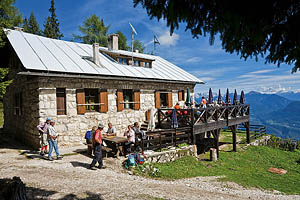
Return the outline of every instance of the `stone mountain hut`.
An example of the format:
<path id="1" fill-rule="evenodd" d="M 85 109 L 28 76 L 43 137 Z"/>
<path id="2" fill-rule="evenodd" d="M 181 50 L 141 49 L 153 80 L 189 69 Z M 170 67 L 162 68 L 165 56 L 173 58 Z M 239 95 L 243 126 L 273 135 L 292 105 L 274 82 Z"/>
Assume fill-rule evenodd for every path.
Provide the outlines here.
<path id="1" fill-rule="evenodd" d="M 97 44 L 92 45 L 53 39 L 23 32 L 19 30 L 10 30 L 6 29 L 7 41 L 5 52 L 10 71 L 9 76 L 15 80 L 8 86 L 4 99 L 4 131 L 8 133 L 13 134 L 35 148 L 39 148 L 39 134 L 35 127 L 47 117 L 56 120 L 56 129 L 60 136 L 60 145 L 74 145 L 83 143 L 85 132 L 102 121 L 105 125 L 110 121 L 121 135 L 129 124 L 136 122 L 143 123 L 146 118 L 146 111 L 152 108 L 172 107 L 179 101 L 184 101 L 185 92 L 188 87 L 193 95 L 195 85 L 204 82 L 175 65 L 160 57 L 141 53 L 118 50 L 118 36 L 114 34 L 109 36 L 109 48 L 101 47 Z"/>

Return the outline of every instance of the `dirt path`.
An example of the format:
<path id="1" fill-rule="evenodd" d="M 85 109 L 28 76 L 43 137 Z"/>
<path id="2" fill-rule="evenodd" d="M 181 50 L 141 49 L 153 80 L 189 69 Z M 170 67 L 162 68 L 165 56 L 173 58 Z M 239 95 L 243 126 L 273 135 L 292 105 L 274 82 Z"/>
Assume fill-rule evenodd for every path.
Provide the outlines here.
<path id="1" fill-rule="evenodd" d="M 300 199 L 300 196 L 286 196 L 260 190 L 256 189 L 245 189 L 234 183 L 228 183 L 217 182 L 215 177 L 201 177 L 171 181 L 155 180 L 129 175 L 123 172 L 120 166 L 121 160 L 109 159 L 105 160 L 106 169 L 93 171 L 87 169 L 92 158 L 80 154 L 64 157 L 63 160 L 56 160 L 52 162 L 38 158 L 28 159 L 17 150 L 12 149 L 0 148 L 0 178 L 11 178 L 14 176 L 19 176 L 28 188 L 28 196 L 32 199 L 153 199 L 223 199 Z"/>

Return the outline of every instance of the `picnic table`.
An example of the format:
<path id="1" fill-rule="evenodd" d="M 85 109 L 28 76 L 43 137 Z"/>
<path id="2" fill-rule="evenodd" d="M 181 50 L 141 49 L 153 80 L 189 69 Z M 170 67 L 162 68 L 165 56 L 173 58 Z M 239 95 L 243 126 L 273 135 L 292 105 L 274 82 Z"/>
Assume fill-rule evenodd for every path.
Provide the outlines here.
<path id="1" fill-rule="evenodd" d="M 106 143 L 109 148 L 111 148 L 113 153 L 118 157 L 121 152 L 123 153 L 123 149 L 122 148 L 123 144 L 127 142 L 128 141 L 127 138 L 123 137 L 115 136 L 106 136 L 102 137 L 102 140 Z"/>

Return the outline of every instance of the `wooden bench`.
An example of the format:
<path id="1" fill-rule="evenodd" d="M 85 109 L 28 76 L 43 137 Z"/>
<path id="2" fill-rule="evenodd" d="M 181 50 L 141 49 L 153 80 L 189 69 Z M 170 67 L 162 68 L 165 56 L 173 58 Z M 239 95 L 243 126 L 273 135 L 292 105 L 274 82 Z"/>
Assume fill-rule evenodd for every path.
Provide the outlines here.
<path id="1" fill-rule="evenodd" d="M 102 146 L 102 153 L 103 157 L 107 157 L 106 158 L 108 157 L 108 153 L 111 153 L 113 151 L 112 148 L 110 148 L 106 146 Z"/>

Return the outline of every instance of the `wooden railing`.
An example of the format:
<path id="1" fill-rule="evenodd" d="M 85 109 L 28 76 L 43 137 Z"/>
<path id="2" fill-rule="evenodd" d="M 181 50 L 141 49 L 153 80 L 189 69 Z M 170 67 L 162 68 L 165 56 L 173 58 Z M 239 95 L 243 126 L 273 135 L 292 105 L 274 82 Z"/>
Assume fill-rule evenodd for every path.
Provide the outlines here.
<path id="1" fill-rule="evenodd" d="M 192 129 L 189 127 L 184 127 L 186 128 L 166 129 L 159 130 L 153 131 L 147 131 L 146 136 L 147 134 L 146 138 L 143 138 L 140 134 L 136 139 L 136 145 L 140 146 L 143 150 L 161 150 L 164 148 L 172 146 L 175 147 L 183 143 L 191 144 L 192 142 Z"/>
<path id="2" fill-rule="evenodd" d="M 202 108 L 180 109 L 176 109 L 177 115 L 177 119 L 179 127 L 192 127 L 196 124 L 203 123 L 207 123 L 214 122 L 222 120 L 227 120 L 231 119 L 245 116 L 249 116 L 250 110 L 250 108 L 248 104 L 241 104 L 239 105 L 217 106 L 213 106 L 206 108 Z M 172 113 L 173 109 L 165 108 L 167 109 L 158 109 L 158 127 L 156 128 L 162 128 L 163 123 L 166 122 L 171 122 L 172 120 Z"/>

